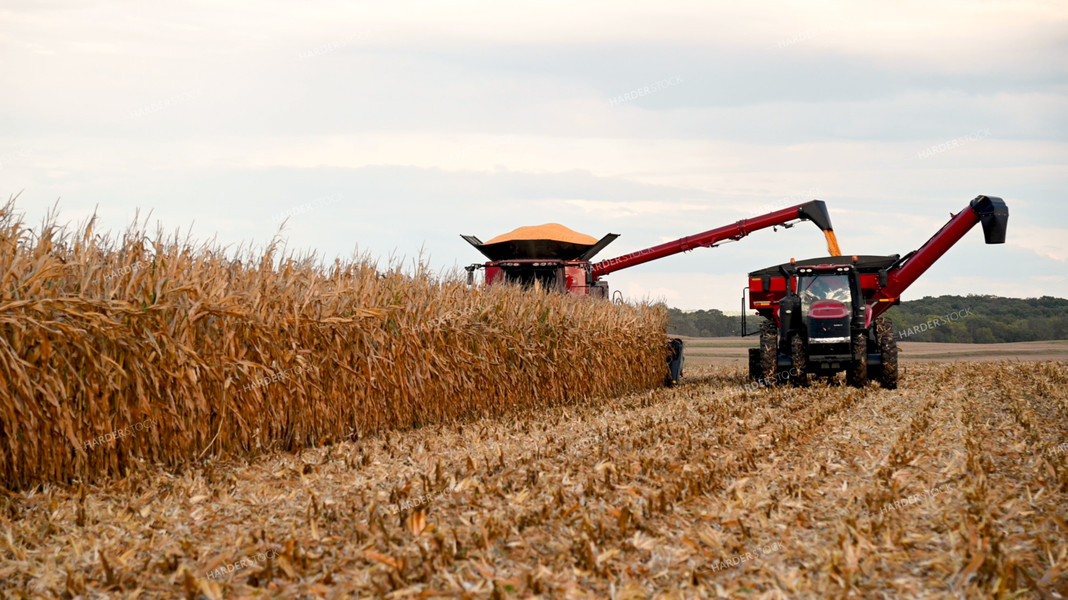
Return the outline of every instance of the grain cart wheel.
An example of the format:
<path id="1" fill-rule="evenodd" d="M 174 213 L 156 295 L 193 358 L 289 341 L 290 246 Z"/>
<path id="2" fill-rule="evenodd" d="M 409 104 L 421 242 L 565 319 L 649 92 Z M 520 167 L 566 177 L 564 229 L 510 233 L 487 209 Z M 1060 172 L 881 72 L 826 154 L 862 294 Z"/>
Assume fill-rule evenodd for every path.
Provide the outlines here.
<path id="1" fill-rule="evenodd" d="M 750 348 L 748 351 L 748 356 L 749 360 L 748 365 L 748 377 L 750 381 L 755 382 L 761 380 L 761 350 L 758 348 Z"/>
<path id="2" fill-rule="evenodd" d="M 867 364 L 867 337 L 866 332 L 861 331 L 853 334 L 852 341 L 852 353 L 854 357 L 847 368 L 847 381 L 850 386 L 861 388 L 866 386 L 868 381 Z"/>
<path id="3" fill-rule="evenodd" d="M 774 386 L 777 382 L 776 376 L 778 357 L 778 343 L 777 328 L 775 322 L 771 320 L 766 320 L 761 324 L 760 337 L 760 378 L 757 380 L 767 386 Z"/>
<path id="4" fill-rule="evenodd" d="M 875 328 L 878 351 L 882 357 L 882 366 L 878 375 L 878 380 L 881 386 L 887 389 L 896 389 L 898 382 L 898 349 L 892 320 L 886 317 L 879 317 L 875 322 Z"/>
<path id="5" fill-rule="evenodd" d="M 807 387 L 809 380 L 807 372 L 807 360 L 806 347 L 803 339 L 801 335 L 794 335 L 791 340 L 791 352 L 792 366 L 789 372 L 789 380 L 792 385 L 803 387 Z"/>

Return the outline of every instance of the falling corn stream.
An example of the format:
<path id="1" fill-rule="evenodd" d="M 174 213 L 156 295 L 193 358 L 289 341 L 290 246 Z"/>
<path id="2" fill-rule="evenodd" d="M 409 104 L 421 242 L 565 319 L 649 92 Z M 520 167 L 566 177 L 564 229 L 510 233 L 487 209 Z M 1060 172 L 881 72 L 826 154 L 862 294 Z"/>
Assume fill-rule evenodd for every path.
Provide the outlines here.
<path id="1" fill-rule="evenodd" d="M 830 256 L 841 256 L 841 253 L 836 236 L 833 230 L 829 229 L 824 231 Z"/>

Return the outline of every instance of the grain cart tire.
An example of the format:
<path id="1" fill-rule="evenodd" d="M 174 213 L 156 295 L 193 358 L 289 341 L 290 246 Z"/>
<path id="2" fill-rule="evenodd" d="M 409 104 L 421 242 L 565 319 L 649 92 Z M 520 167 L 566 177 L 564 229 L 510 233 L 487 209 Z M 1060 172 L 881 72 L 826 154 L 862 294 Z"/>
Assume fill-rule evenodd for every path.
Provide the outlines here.
<path id="1" fill-rule="evenodd" d="M 791 340 L 791 353 L 792 365 L 789 374 L 789 380 L 792 385 L 802 387 L 808 387 L 809 379 L 807 372 L 807 361 L 806 346 L 801 335 L 794 335 Z"/>
<path id="2" fill-rule="evenodd" d="M 868 383 L 867 354 L 867 337 L 866 332 L 861 331 L 853 334 L 852 341 L 852 353 L 854 358 L 846 369 L 847 381 L 850 386 L 861 388 L 865 387 Z"/>
<path id="3" fill-rule="evenodd" d="M 882 357 L 882 366 L 878 375 L 878 381 L 883 388 L 890 389 L 896 389 L 898 384 L 898 348 L 892 320 L 886 317 L 879 317 L 875 322 L 876 339 L 878 350 Z"/>
<path id="4" fill-rule="evenodd" d="M 761 375 L 758 380 L 766 386 L 774 386 L 777 382 L 776 376 L 778 357 L 778 341 L 777 328 L 775 322 L 771 320 L 766 320 L 761 324 L 760 337 L 760 371 Z"/>
<path id="5" fill-rule="evenodd" d="M 750 381 L 755 382 L 761 380 L 761 352 L 759 348 L 750 348 L 748 351 L 749 362 L 748 367 L 748 377 Z"/>

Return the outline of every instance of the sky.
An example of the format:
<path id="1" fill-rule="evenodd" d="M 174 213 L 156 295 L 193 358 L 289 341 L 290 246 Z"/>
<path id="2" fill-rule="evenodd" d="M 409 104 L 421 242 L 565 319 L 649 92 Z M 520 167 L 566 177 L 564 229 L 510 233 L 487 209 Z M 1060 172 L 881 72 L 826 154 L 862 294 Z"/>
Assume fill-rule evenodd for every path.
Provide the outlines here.
<path id="1" fill-rule="evenodd" d="M 363 254 L 382 262 L 422 260 L 444 275 L 485 259 L 459 237 L 462 233 L 488 239 L 521 226 L 556 222 L 597 238 L 621 234 L 598 258 L 608 258 L 814 199 L 826 200 L 844 254 L 904 254 L 918 247 L 978 194 L 1004 197 L 1011 211 L 1007 244 L 986 246 L 978 226 L 902 296 L 906 300 L 941 294 L 992 294 L 1017 297 L 1068 296 L 1068 8 L 1064 1 L 818 2 L 558 2 L 452 1 L 149 3 L 6 0 L 0 14 L 0 189 L 33 224 L 54 208 L 72 227 L 96 212 L 99 229 L 122 232 L 136 217 L 230 248 L 263 247 L 279 234 L 293 252 L 315 251 L 326 263 Z M 747 272 L 789 260 L 827 255 L 823 235 L 804 222 L 788 230 L 755 232 L 739 242 L 682 254 L 611 274 L 606 280 L 629 300 L 661 300 L 684 309 L 738 310 Z"/>

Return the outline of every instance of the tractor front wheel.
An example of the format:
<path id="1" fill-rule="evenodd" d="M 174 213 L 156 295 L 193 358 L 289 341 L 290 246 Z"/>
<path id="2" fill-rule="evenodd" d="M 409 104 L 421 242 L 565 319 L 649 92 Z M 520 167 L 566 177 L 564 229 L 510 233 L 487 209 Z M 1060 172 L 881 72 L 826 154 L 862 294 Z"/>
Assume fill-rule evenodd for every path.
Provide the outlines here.
<path id="1" fill-rule="evenodd" d="M 867 339 L 866 332 L 862 331 L 853 334 L 852 341 L 852 351 L 853 357 L 847 369 L 847 381 L 850 386 L 861 388 L 866 386 L 868 382 L 867 355 Z"/>

